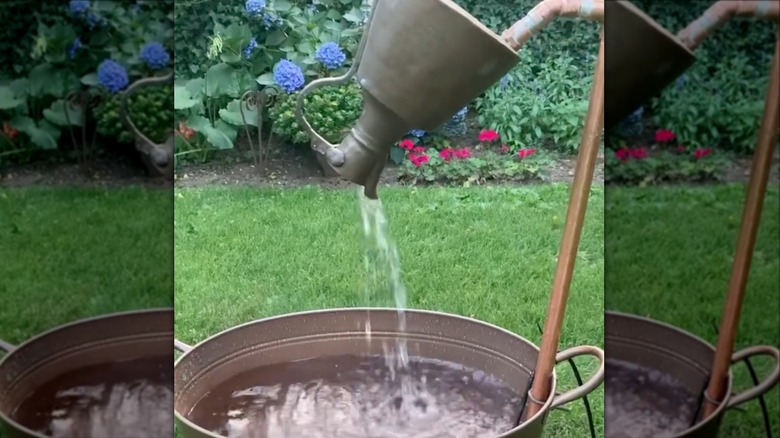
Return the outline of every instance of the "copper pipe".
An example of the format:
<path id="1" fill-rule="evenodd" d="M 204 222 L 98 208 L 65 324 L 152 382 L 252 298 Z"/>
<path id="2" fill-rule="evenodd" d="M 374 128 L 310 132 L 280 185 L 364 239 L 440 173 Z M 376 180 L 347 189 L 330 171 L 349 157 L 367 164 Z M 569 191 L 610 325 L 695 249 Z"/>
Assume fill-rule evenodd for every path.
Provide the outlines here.
<path id="1" fill-rule="evenodd" d="M 724 25 L 731 17 L 746 17 L 780 21 L 780 3 L 776 0 L 746 0 L 742 1 L 724 0 L 719 0 L 706 10 L 703 15 L 691 23 L 678 34 L 678 38 L 689 48 L 693 50 L 709 35 Z"/>
<path id="2" fill-rule="evenodd" d="M 749 185 L 744 207 L 741 227 L 733 262 L 728 294 L 725 304 L 709 383 L 705 395 L 701 419 L 705 419 L 715 411 L 726 395 L 726 381 L 731 367 L 732 357 L 743 300 L 762 211 L 764 199 L 780 124 L 780 32 L 779 32 L 771 71 L 770 81 L 766 98 L 765 107 L 753 160 Z"/>
<path id="3" fill-rule="evenodd" d="M 504 32 L 501 37 L 517 52 L 523 44 L 557 17 L 582 18 L 602 22 L 604 18 L 604 0 L 544 0 L 538 4 L 524 17 Z"/>
<path id="4" fill-rule="evenodd" d="M 528 397 L 531 403 L 527 403 L 525 419 L 529 419 L 539 411 L 551 393 L 551 378 L 556 362 L 556 357 L 565 310 L 581 235 L 603 128 L 604 114 L 604 33 L 602 28 L 599 53 L 594 72 L 593 84 L 574 176 L 565 226 L 563 233 L 558 261 L 552 287 L 550 302 L 532 387 Z"/>

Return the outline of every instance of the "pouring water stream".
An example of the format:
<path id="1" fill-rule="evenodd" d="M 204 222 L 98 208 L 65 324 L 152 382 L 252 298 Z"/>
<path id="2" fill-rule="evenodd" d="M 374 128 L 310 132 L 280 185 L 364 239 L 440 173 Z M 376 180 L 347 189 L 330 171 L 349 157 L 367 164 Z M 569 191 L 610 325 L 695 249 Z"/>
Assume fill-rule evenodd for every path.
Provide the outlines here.
<path id="1" fill-rule="evenodd" d="M 383 210 L 383 205 L 379 199 L 371 199 L 365 196 L 362 187 L 357 189 L 365 242 L 364 262 L 367 276 L 363 294 L 364 305 L 370 306 L 375 299 L 384 300 L 391 295 L 398 313 L 398 331 L 400 335 L 397 340 L 394 350 L 386 353 L 385 359 L 394 381 L 399 373 L 408 370 L 409 362 L 407 345 L 405 337 L 406 329 L 406 289 L 401 278 L 400 258 L 397 247 L 390 237 L 388 222 Z M 366 317 L 366 332 L 367 340 L 371 342 L 371 326 L 370 315 Z"/>

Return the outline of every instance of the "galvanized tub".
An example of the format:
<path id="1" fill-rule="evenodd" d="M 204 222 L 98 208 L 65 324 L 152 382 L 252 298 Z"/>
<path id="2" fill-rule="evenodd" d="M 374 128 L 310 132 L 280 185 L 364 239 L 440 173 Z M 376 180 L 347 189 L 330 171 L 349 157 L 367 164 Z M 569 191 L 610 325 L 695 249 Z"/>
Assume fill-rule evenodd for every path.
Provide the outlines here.
<path id="1" fill-rule="evenodd" d="M 606 311 L 605 316 L 605 350 L 607 354 L 607 364 L 614 360 L 625 362 L 656 370 L 675 379 L 689 392 L 698 396 L 702 393 L 707 382 L 715 352 L 715 348 L 701 338 L 668 324 L 639 316 L 611 311 Z M 780 352 L 777 348 L 768 346 L 754 346 L 740 350 L 733 355 L 733 361 L 738 362 L 748 357 L 762 355 L 770 356 L 775 362 L 772 372 L 757 386 L 726 398 L 713 415 L 692 425 L 688 429 L 664 436 L 670 438 L 694 438 L 716 437 L 724 414 L 729 409 L 754 399 L 772 389 L 780 376 Z M 640 435 L 625 430 L 615 431 L 610 430 L 610 413 L 606 403 L 605 408 L 605 437 L 617 437 L 626 438 Z M 604 387 L 606 392 L 620 392 L 623 388 L 612 388 L 609 375 Z M 732 377 L 729 373 L 728 389 L 727 393 L 731 395 Z"/>
<path id="2" fill-rule="evenodd" d="M 396 309 L 353 308 L 349 309 L 332 309 L 291 314 L 254 321 L 228 329 L 205 340 L 192 347 L 177 341 L 176 348 L 184 352 L 176 362 L 174 372 L 175 393 L 174 398 L 176 420 L 179 431 L 184 438 L 219 438 L 216 434 L 190 421 L 187 415 L 202 397 L 236 374 L 271 364 L 290 362 L 312 357 L 351 355 L 362 356 L 383 354 L 382 341 L 394 341 L 399 338 L 398 323 L 399 314 Z M 537 347 L 526 339 L 494 325 L 465 317 L 430 311 L 409 310 L 405 312 L 407 328 L 405 335 L 410 356 L 442 360 L 467 366 L 497 376 L 518 392 L 526 390 L 539 351 Z M 598 387 L 604 376 L 603 351 L 597 347 L 580 346 L 558 353 L 558 363 L 575 356 L 588 355 L 597 358 L 600 363 L 598 371 L 580 387 L 545 400 L 542 410 L 532 418 L 497 437 L 540 437 L 548 414 L 551 410 L 583 397 Z M 371 341 L 367 343 L 366 326 L 367 317 L 371 326 Z M 553 395 L 555 390 L 555 374 L 553 376 Z"/>
<path id="3" fill-rule="evenodd" d="M 108 365 L 141 358 L 167 358 L 163 366 L 171 366 L 174 355 L 170 348 L 173 339 L 173 309 L 153 309 L 111 314 L 82 320 L 57 327 L 38 335 L 16 347 L 0 341 L 0 349 L 7 353 L 0 361 L 0 422 L 3 427 L 3 438 L 46 438 L 15 420 L 15 413 L 19 407 L 35 389 L 69 372 L 93 366 Z"/>

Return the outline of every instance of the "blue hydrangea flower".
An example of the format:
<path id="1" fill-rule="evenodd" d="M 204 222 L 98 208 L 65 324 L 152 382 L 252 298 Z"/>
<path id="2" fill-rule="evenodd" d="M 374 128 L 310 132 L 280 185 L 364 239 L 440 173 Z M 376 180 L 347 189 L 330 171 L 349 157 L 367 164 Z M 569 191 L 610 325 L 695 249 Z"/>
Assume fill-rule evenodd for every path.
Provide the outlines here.
<path id="1" fill-rule="evenodd" d="M 508 75 L 506 75 L 501 79 L 500 84 L 500 89 L 503 91 L 505 91 L 509 85 L 510 81 L 510 76 Z"/>
<path id="2" fill-rule="evenodd" d="M 336 42 L 328 42 L 321 45 L 317 50 L 315 55 L 316 59 L 322 63 L 327 69 L 332 70 L 339 68 L 343 65 L 346 60 L 346 55 Z"/>
<path id="3" fill-rule="evenodd" d="M 68 59 L 74 59 L 79 49 L 81 49 L 82 45 L 82 44 L 79 37 L 76 37 L 67 50 L 67 55 Z"/>
<path id="4" fill-rule="evenodd" d="M 99 82 L 111 93 L 116 93 L 126 88 L 129 83 L 128 75 L 126 69 L 119 63 L 110 59 L 106 59 L 98 66 L 97 73 Z"/>
<path id="5" fill-rule="evenodd" d="M 97 27 L 103 27 L 106 23 L 106 19 L 99 15 L 90 11 L 87 14 L 86 18 L 89 29 L 92 30 Z"/>
<path id="6" fill-rule="evenodd" d="M 144 62 L 147 66 L 153 70 L 159 70 L 165 68 L 168 64 L 170 60 L 170 56 L 161 43 L 157 42 L 150 42 L 143 46 L 140 52 L 139 59 Z"/>
<path id="7" fill-rule="evenodd" d="M 248 44 L 243 50 L 242 52 L 243 56 L 246 60 L 250 58 L 252 54 L 258 46 L 258 44 L 255 38 L 253 37 Z"/>
<path id="8" fill-rule="evenodd" d="M 74 16 L 80 16 L 84 14 L 88 10 L 90 6 L 90 0 L 71 0 L 69 4 L 70 13 Z"/>
<path id="9" fill-rule="evenodd" d="M 268 12 L 264 12 L 262 19 L 264 27 L 270 29 L 274 27 L 281 27 L 284 23 L 283 19 Z"/>
<path id="10" fill-rule="evenodd" d="M 461 109 L 446 122 L 441 129 L 441 132 L 448 137 L 460 137 L 466 134 L 467 130 L 466 118 L 468 111 L 468 106 L 466 106 Z"/>
<path id="11" fill-rule="evenodd" d="M 680 75 L 677 79 L 675 83 L 675 87 L 677 91 L 681 90 L 685 85 L 687 79 L 685 75 Z"/>
<path id="12" fill-rule="evenodd" d="M 265 0 L 247 0 L 245 6 L 247 12 L 251 15 L 257 15 L 261 14 L 264 9 L 266 5 Z"/>
<path id="13" fill-rule="evenodd" d="M 428 133 L 424 130 L 418 129 L 414 129 L 409 131 L 408 135 L 410 135 L 419 139 L 425 137 Z"/>
<path id="14" fill-rule="evenodd" d="M 273 73 L 275 82 L 288 93 L 292 93 L 299 90 L 303 87 L 305 81 L 302 69 L 292 62 L 286 59 L 282 59 L 274 68 Z"/>
<path id="15" fill-rule="evenodd" d="M 644 107 L 639 107 L 631 114 L 615 126 L 615 132 L 620 135 L 626 137 L 634 137 L 642 134 L 643 130 L 642 120 L 644 111 Z"/>

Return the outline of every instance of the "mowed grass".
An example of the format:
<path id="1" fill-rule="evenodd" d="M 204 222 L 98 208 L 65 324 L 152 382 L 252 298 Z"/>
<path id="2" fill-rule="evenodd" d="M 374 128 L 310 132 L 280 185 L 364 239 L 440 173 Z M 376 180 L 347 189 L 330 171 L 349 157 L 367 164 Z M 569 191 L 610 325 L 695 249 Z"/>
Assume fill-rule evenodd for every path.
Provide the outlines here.
<path id="1" fill-rule="evenodd" d="M 741 217 L 745 193 L 744 185 L 692 188 L 607 188 L 605 210 L 606 234 L 606 308 L 646 316 L 675 325 L 715 344 L 722 314 Z M 779 254 L 780 226 L 777 184 L 768 189 L 743 307 L 736 349 L 759 344 L 776 346 L 780 344 L 779 322 L 780 268 Z M 752 437 L 765 436 L 759 402 L 754 401 L 741 406 L 744 410 L 731 410 L 724 419 L 720 437 Z M 772 426 L 772 436 L 780 435 L 779 392 L 776 388 L 766 395 Z M 745 389 L 753 385 L 743 363 L 733 367 L 737 389 Z M 752 359 L 760 377 L 766 375 L 772 365 L 768 359 Z"/>
<path id="2" fill-rule="evenodd" d="M 172 306 L 172 244 L 172 192 L 132 187 L 109 189 L 59 188 L 0 189 L 0 338 L 16 345 L 54 326 L 97 315 L 130 310 Z"/>
<path id="3" fill-rule="evenodd" d="M 215 188 L 178 189 L 175 200 L 175 302 L 177 338 L 193 344 L 232 326 L 269 316 L 314 309 L 361 306 L 364 277 L 362 229 L 356 191 L 331 191 L 314 188 L 278 190 Z M 569 195 L 567 185 L 518 188 L 424 189 L 387 188 L 381 194 L 392 237 L 397 242 L 408 296 L 408 307 L 441 311 L 478 318 L 501 326 L 538 343 L 541 338 L 537 324 L 543 326 Z M 593 188 L 560 344 L 561 349 L 581 345 L 603 345 L 603 188 Z M 547 437 L 580 437 L 588 435 L 585 411 L 582 402 L 573 402 L 570 412 L 554 411 L 549 418 Z M 598 437 L 602 434 L 603 393 L 600 389 L 589 397 L 594 410 Z M 560 389 L 574 388 L 574 380 L 567 364 L 559 365 Z M 585 379 L 596 369 L 595 360 L 576 359 Z"/>

